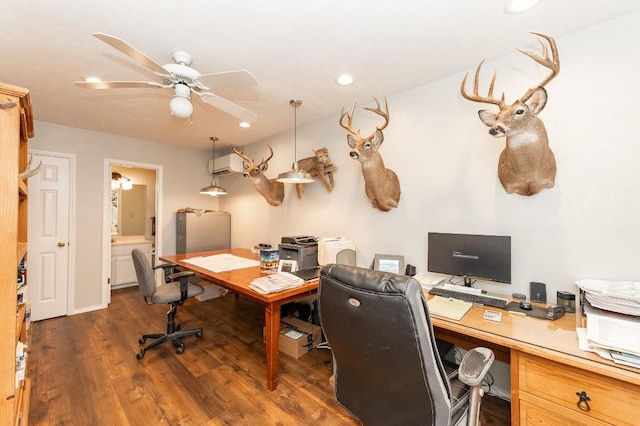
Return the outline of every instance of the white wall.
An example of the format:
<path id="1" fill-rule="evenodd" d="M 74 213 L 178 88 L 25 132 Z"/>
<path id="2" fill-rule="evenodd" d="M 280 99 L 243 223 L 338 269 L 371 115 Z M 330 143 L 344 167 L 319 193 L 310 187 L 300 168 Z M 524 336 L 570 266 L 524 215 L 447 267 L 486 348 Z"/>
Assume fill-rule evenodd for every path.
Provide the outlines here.
<path id="1" fill-rule="evenodd" d="M 405 255 L 405 262 L 416 265 L 419 272 L 426 269 L 426 235 L 430 231 L 510 235 L 512 239 L 512 286 L 486 283 L 485 287 L 495 291 L 528 293 L 529 281 L 546 282 L 550 301 L 555 301 L 555 290 L 573 290 L 573 283 L 580 278 L 638 279 L 640 201 L 636 187 L 640 179 L 640 147 L 635 127 L 640 120 L 636 74 L 640 68 L 637 29 L 640 13 L 634 14 L 557 40 L 561 63 L 561 73 L 547 85 L 550 100 L 540 115 L 547 129 L 558 170 L 555 187 L 532 197 L 506 194 L 497 177 L 497 161 L 505 139 L 493 139 L 477 116 L 477 110 L 493 107 L 464 100 L 459 93 L 464 72 L 388 98 L 391 120 L 380 151 L 387 166 L 398 174 L 402 192 L 399 208 L 385 213 L 372 209 L 366 197 L 359 163 L 349 158 L 345 132 L 338 124 L 339 105 L 335 116 L 297 129 L 298 157 L 310 156 L 312 148 L 327 147 L 337 168 L 335 190 L 330 195 L 319 181 L 308 186 L 301 200 L 297 200 L 293 186 L 288 184 L 282 206 L 270 207 L 240 174 L 220 179 L 231 195 L 221 200 L 221 208 L 232 212 L 232 245 L 248 247 L 262 241 L 276 245 L 282 235 L 346 236 L 357 244 L 357 265 L 367 267 L 376 253 Z M 497 94 L 504 90 L 510 103 L 546 76 L 544 69 L 518 52 L 484 65 L 484 91 L 494 68 L 498 68 Z M 293 155 L 293 131 L 245 147 L 245 152 L 259 160 L 268 154 L 267 142 L 276 152 L 265 175 L 273 178 L 290 167 Z M 381 120 L 358 108 L 353 123 L 364 134 L 371 131 Z M 532 36 L 531 50 L 540 49 Z M 297 114 L 304 115 L 305 99 Z M 358 99 L 359 103 L 369 103 L 371 99 Z"/>
<path id="2" fill-rule="evenodd" d="M 103 196 L 104 179 L 111 179 L 104 174 L 104 158 L 158 165 L 163 167 L 163 222 L 156 225 L 162 228 L 162 241 L 158 242 L 160 253 L 175 254 L 175 213 L 178 209 L 186 207 L 218 209 L 218 201 L 213 197 L 198 194 L 199 189 L 211 182 L 206 168 L 211 155 L 203 151 L 189 150 L 167 145 L 99 133 L 35 121 L 35 137 L 30 140 L 30 148 L 56 152 L 75 154 L 77 167 L 75 187 L 76 197 L 76 213 L 75 236 L 71 236 L 71 244 L 75 244 L 76 261 L 73 273 L 75 277 L 72 306 L 72 311 L 79 312 L 99 308 L 101 304 L 101 261 L 103 254 Z M 37 101 L 34 99 L 34 109 L 37 117 Z"/>

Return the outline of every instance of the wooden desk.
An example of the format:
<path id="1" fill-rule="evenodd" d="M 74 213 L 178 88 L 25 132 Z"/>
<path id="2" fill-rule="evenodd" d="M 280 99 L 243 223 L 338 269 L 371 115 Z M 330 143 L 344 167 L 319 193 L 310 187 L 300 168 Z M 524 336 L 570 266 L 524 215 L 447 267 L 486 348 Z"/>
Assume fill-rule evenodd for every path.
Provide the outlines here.
<path id="1" fill-rule="evenodd" d="M 510 363 L 511 389 L 511 425 L 603 425 L 607 424 L 630 425 L 640 423 L 640 369 L 622 366 L 606 360 L 594 353 L 581 351 L 578 347 L 578 339 L 575 331 L 577 322 L 576 314 L 569 314 L 555 321 L 550 321 L 516 315 L 503 311 L 502 321 L 498 323 L 482 319 L 484 308 L 474 306 L 460 321 L 431 316 L 436 336 L 466 350 L 479 345 L 493 348 L 497 359 Z M 583 411 L 577 405 L 579 398 L 575 392 L 586 392 L 589 398 L 590 411 Z"/>
<path id="2" fill-rule="evenodd" d="M 263 304 L 265 308 L 266 365 L 267 371 L 267 386 L 269 390 L 276 390 L 279 359 L 280 306 L 284 304 L 316 293 L 318 286 L 317 280 L 305 284 L 300 287 L 293 289 L 266 295 L 259 294 L 248 287 L 252 280 L 264 275 L 258 266 L 247 268 L 216 273 L 183 261 L 189 257 L 206 256 L 225 253 L 258 260 L 258 255 L 253 253 L 248 249 L 231 249 L 229 250 L 222 250 L 175 255 L 160 256 L 160 260 L 177 264 L 186 269 L 196 272 L 215 284 L 229 289 L 238 294 Z"/>

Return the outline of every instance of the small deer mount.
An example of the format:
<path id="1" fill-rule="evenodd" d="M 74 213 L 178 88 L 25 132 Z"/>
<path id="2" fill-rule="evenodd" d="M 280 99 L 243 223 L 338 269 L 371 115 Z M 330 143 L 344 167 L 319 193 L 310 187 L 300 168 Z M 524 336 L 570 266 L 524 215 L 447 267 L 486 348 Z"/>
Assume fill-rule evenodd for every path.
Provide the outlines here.
<path id="1" fill-rule="evenodd" d="M 378 150 L 384 139 L 382 131 L 389 125 L 389 117 L 387 101 L 384 97 L 384 112 L 377 99 L 373 98 L 376 103 L 376 108 L 362 107 L 364 109 L 372 112 L 384 118 L 385 122 L 381 127 L 377 127 L 373 134 L 367 137 L 361 137 L 358 130 L 353 129 L 352 122 L 356 104 L 355 101 L 350 112 L 341 111 L 339 125 L 349 132 L 347 139 L 349 145 L 352 149 L 350 157 L 360 162 L 365 183 L 365 192 L 373 207 L 383 211 L 388 211 L 398 206 L 401 191 L 398 177 L 393 170 L 385 168 L 383 160 Z M 346 116 L 347 124 L 343 123 Z"/>
<path id="2" fill-rule="evenodd" d="M 258 164 L 244 154 L 242 148 L 239 152 L 235 147 L 232 147 L 233 152 L 243 159 L 243 175 L 250 178 L 251 182 L 256 190 L 261 194 L 270 205 L 278 206 L 282 203 L 284 196 L 284 184 L 273 179 L 268 179 L 264 174 L 268 167 L 268 162 L 273 156 L 273 150 L 269 145 L 270 155 L 266 160 L 264 159 Z"/>
<path id="3" fill-rule="evenodd" d="M 329 192 L 331 192 L 334 186 L 334 172 L 338 169 L 333 164 L 329 156 L 328 148 L 324 147 L 314 151 L 314 156 L 305 158 L 298 161 L 298 168 L 308 173 L 313 177 L 318 177 L 326 187 Z M 304 184 L 296 184 L 297 197 L 301 199 L 301 195 L 304 190 Z"/>
<path id="4" fill-rule="evenodd" d="M 461 85 L 461 95 L 470 101 L 493 104 L 499 107 L 498 114 L 483 109 L 478 112 L 480 119 L 489 128 L 489 134 L 497 138 L 506 136 L 506 145 L 500 156 L 498 168 L 499 179 L 506 192 L 529 196 L 537 194 L 544 189 L 553 187 L 556 173 L 556 164 L 554 155 L 550 148 L 545 127 L 538 115 L 546 105 L 547 93 L 543 87 L 559 73 L 560 66 L 556 43 L 552 37 L 541 33 L 531 32 L 537 37 L 542 47 L 542 57 L 530 51 L 517 50 L 533 59 L 534 61 L 551 70 L 550 74 L 540 83 L 527 91 L 524 96 L 509 106 L 505 101 L 504 92 L 501 99 L 494 99 L 493 92 L 496 76 L 494 71 L 487 97 L 483 97 L 478 94 L 479 76 L 483 61 L 478 65 L 475 74 L 473 95 L 467 94 L 465 89 L 468 73 Z M 551 50 L 551 58 L 549 57 L 548 48 L 544 41 L 548 43 Z"/>

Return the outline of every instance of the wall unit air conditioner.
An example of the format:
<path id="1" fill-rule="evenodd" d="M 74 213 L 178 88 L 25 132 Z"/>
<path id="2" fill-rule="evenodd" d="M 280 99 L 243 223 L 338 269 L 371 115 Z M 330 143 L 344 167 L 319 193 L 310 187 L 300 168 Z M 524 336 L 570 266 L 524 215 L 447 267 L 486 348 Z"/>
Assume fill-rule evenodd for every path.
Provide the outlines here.
<path id="1" fill-rule="evenodd" d="M 222 156 L 215 159 L 215 170 L 214 167 L 214 160 L 209 160 L 209 174 L 218 176 L 233 173 L 239 173 L 243 171 L 243 161 L 238 155 L 234 154 L 230 154 L 228 155 Z"/>

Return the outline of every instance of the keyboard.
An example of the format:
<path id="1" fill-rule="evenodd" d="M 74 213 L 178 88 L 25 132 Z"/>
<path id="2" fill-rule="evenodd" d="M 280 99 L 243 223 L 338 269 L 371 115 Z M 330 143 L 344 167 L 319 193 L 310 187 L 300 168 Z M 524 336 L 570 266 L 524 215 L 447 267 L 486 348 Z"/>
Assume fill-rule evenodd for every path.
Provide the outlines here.
<path id="1" fill-rule="evenodd" d="M 436 286 L 429 290 L 430 294 L 462 300 L 468 302 L 490 306 L 504 309 L 509 302 L 507 299 L 481 294 L 474 294 L 463 291 L 451 290 L 453 289 Z"/>

